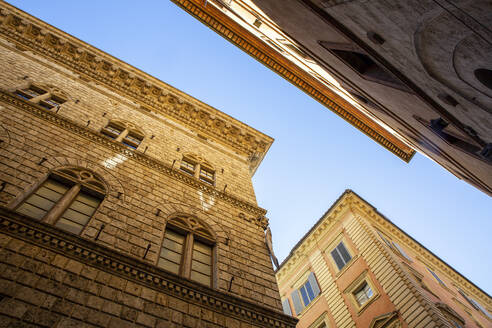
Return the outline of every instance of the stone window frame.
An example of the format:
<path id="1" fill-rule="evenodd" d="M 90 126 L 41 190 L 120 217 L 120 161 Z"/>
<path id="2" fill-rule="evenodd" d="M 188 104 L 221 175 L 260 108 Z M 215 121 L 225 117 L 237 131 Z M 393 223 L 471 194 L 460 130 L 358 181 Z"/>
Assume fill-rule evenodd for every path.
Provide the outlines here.
<path id="1" fill-rule="evenodd" d="M 201 220 L 195 216 L 181 213 L 177 213 L 169 217 L 166 222 L 160 244 L 159 253 L 156 259 L 155 265 L 164 270 L 169 271 L 159 266 L 160 255 L 163 248 L 163 244 L 165 240 L 166 231 L 170 230 L 185 237 L 181 254 L 181 258 L 178 276 L 192 280 L 198 283 L 201 283 L 192 279 L 191 279 L 193 248 L 194 241 L 195 239 L 211 247 L 211 275 L 210 284 L 205 286 L 217 289 L 217 255 L 218 251 L 217 246 L 217 238 L 212 229 Z"/>
<path id="2" fill-rule="evenodd" d="M 216 186 L 216 171 L 212 165 L 208 162 L 199 156 L 189 153 L 183 155 L 180 164 L 180 170 L 194 177 L 195 178 L 212 186 Z"/>
<path id="3" fill-rule="evenodd" d="M 380 294 L 379 290 L 376 287 L 374 283 L 368 274 L 368 270 L 366 269 L 344 290 L 344 294 L 346 294 L 350 301 L 350 302 L 358 316 L 366 309 L 377 299 L 379 298 Z M 372 296 L 364 303 L 362 305 L 358 303 L 355 294 L 364 284 L 368 285 L 372 292 Z"/>
<path id="4" fill-rule="evenodd" d="M 297 318 L 308 309 L 316 303 L 322 293 L 320 284 L 313 269 L 310 268 L 300 276 L 292 286 L 292 290 L 289 296 L 289 304 L 292 303 L 291 311 Z M 318 292 L 316 293 L 313 289 L 314 298 L 310 300 L 308 304 L 306 305 L 303 299 L 300 289 L 305 286 L 309 283 L 312 290 L 314 285 L 315 285 Z M 294 299 L 293 298 L 295 293 L 300 301 L 299 305 L 303 307 L 297 312 Z"/>
<path id="5" fill-rule="evenodd" d="M 358 259 L 359 255 L 349 242 L 343 231 L 333 238 L 328 247 L 326 247 L 324 252 L 335 273 L 335 278 L 339 277 Z M 351 257 L 350 261 L 348 261 L 342 269 L 338 269 L 338 267 L 331 253 L 342 241 L 346 249 Z"/>
<path id="6" fill-rule="evenodd" d="M 103 135 L 123 144 L 132 149 L 137 150 L 141 145 L 145 137 L 144 132 L 133 124 L 129 122 L 127 122 L 120 120 L 109 120 L 107 124 L 100 131 Z"/>
<path id="7" fill-rule="evenodd" d="M 14 94 L 23 99 L 27 101 L 38 105 L 44 109 L 51 111 L 54 109 L 58 110 L 61 105 L 66 102 L 68 97 L 64 95 L 62 91 L 55 88 L 35 83 L 29 83 L 26 87 L 20 88 L 15 89 Z"/>
<path id="8" fill-rule="evenodd" d="M 52 170 L 42 179 L 10 204 L 9 208 L 16 211 L 32 196 L 39 190 L 45 186 L 48 181 L 55 181 L 68 188 L 61 197 L 46 213 L 39 221 L 48 224 L 55 226 L 79 195 L 84 194 L 88 194 L 99 200 L 99 202 L 85 224 L 84 223 L 78 235 L 82 235 L 84 231 L 89 225 L 92 219 L 101 207 L 108 194 L 109 189 L 107 183 L 100 176 L 100 175 L 89 169 L 75 166 L 64 166 Z M 59 229 L 72 233 L 60 227 Z M 28 216 L 30 215 L 22 214 Z"/>

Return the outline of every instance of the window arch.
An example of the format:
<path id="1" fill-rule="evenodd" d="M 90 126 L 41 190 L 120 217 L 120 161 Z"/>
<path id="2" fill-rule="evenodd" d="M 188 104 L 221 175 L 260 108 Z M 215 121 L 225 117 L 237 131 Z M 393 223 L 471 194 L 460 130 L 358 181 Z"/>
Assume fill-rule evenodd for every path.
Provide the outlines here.
<path id="1" fill-rule="evenodd" d="M 143 140 L 144 136 L 143 132 L 132 124 L 131 123 L 115 120 L 111 120 L 101 131 L 101 133 L 108 137 L 124 144 L 129 147 L 136 150 Z"/>
<path id="2" fill-rule="evenodd" d="M 156 265 L 163 269 L 205 285 L 212 287 L 214 280 L 215 244 L 216 246 L 215 238 L 208 228 L 199 220 L 195 216 L 179 215 L 168 220 L 165 231 L 161 248 Z"/>
<path id="3" fill-rule="evenodd" d="M 27 88 L 17 89 L 15 92 L 16 95 L 24 99 L 37 104 L 45 109 L 50 110 L 57 110 L 61 104 L 67 101 L 67 96 L 60 90 L 56 88 L 45 85 L 39 84 L 30 84 Z"/>
<path id="4" fill-rule="evenodd" d="M 215 185 L 215 170 L 212 165 L 212 164 L 200 157 L 193 154 L 184 154 L 181 161 L 180 170 L 210 185 Z"/>
<path id="5" fill-rule="evenodd" d="M 28 197 L 16 207 L 15 211 L 40 221 L 54 225 L 63 230 L 76 234 L 80 234 L 94 214 L 107 193 L 107 188 L 105 183 L 98 175 L 91 171 L 83 168 L 75 167 L 65 167 L 54 170 L 42 184 Z"/>

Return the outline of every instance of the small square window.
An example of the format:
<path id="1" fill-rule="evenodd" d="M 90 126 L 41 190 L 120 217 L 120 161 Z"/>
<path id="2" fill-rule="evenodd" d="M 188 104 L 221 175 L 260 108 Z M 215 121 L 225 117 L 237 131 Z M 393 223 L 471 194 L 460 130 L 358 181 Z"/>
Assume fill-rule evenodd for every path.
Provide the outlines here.
<path id="1" fill-rule="evenodd" d="M 353 281 L 344 291 L 348 296 L 350 300 L 358 315 L 368 307 L 375 300 L 379 297 L 379 293 L 372 282 L 367 269 L 362 274 Z"/>
<path id="2" fill-rule="evenodd" d="M 358 305 L 361 307 L 370 300 L 373 296 L 373 292 L 371 288 L 368 283 L 365 280 L 353 293 L 353 294 Z"/>

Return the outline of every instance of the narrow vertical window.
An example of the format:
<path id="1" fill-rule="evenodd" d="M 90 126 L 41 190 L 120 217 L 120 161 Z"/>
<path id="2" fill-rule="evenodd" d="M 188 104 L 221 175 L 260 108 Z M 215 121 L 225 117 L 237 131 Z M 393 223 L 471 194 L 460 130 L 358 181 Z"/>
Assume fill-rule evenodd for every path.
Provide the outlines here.
<path id="1" fill-rule="evenodd" d="M 211 246 L 197 240 L 194 240 L 193 245 L 192 259 L 191 272 L 190 279 L 201 283 L 206 285 L 210 285 L 212 276 L 212 248 Z"/>
<path id="2" fill-rule="evenodd" d="M 16 210 L 17 212 L 25 215 L 37 220 L 41 220 L 45 216 L 70 188 L 70 186 L 65 185 L 51 178 L 49 178 L 45 183 L 22 203 Z"/>
<path id="3" fill-rule="evenodd" d="M 193 175 L 195 174 L 195 170 L 196 164 L 191 159 L 187 158 L 183 158 L 181 162 L 180 169 L 185 172 L 191 175 Z"/>
<path id="4" fill-rule="evenodd" d="M 169 229 L 166 229 L 164 238 L 160 254 L 158 261 L 158 266 L 166 270 L 176 274 L 179 274 L 181 262 L 182 262 L 183 246 L 184 246 L 185 236 L 184 236 Z"/>
<path id="5" fill-rule="evenodd" d="M 214 180 L 215 174 L 213 170 L 202 165 L 201 164 L 200 171 L 200 180 L 212 185 L 214 184 Z"/>
<path id="6" fill-rule="evenodd" d="M 212 236 L 204 226 L 195 217 L 179 216 L 169 220 L 165 232 L 160 254 L 156 265 L 163 269 L 205 285 L 209 286 L 213 286 L 214 264 L 214 241 Z"/>
<path id="7" fill-rule="evenodd" d="M 351 260 L 351 256 L 347 250 L 343 242 L 340 242 L 337 246 L 332 252 L 331 250 L 331 255 L 337 266 L 338 270 L 340 270 Z"/>

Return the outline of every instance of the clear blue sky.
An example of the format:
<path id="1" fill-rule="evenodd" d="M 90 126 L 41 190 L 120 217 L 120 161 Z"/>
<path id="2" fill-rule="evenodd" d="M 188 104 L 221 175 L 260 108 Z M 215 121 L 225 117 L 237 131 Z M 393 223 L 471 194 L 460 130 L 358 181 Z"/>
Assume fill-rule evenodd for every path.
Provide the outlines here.
<path id="1" fill-rule="evenodd" d="M 347 187 L 354 190 L 409 234 L 488 293 L 492 293 L 491 237 L 492 223 L 491 198 L 455 177 L 433 162 L 417 153 L 410 164 L 406 164 L 325 108 L 213 32 L 169 1 L 119 1 L 9 0 L 13 5 L 148 73 L 275 138 L 274 143 L 254 177 L 254 184 L 259 205 L 267 209 L 273 234 L 275 251 L 280 260 L 284 259 L 295 244 Z"/>

